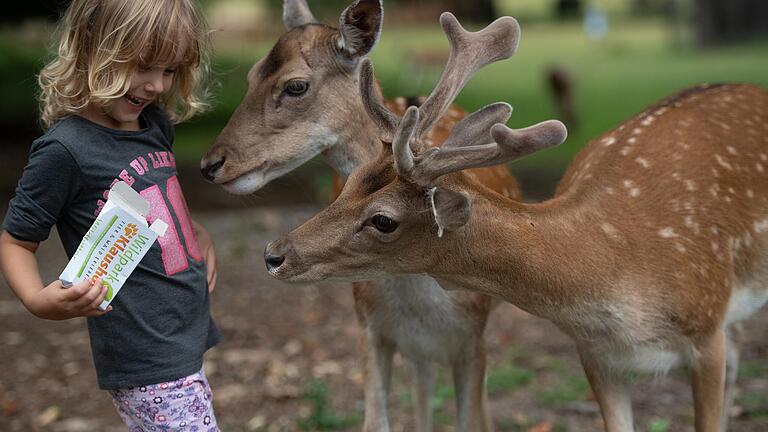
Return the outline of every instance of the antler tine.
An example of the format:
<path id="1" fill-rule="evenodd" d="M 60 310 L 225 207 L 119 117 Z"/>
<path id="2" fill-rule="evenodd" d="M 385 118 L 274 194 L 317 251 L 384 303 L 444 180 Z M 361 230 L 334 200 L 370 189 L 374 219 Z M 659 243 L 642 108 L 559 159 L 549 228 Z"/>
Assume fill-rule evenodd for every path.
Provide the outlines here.
<path id="1" fill-rule="evenodd" d="M 490 130 L 490 134 L 495 143 L 462 147 L 439 148 L 431 149 L 415 159 L 413 168 L 410 175 L 412 181 L 425 186 L 431 185 L 435 179 L 446 174 L 467 169 L 492 166 L 512 161 L 540 150 L 558 145 L 565 141 L 567 134 L 567 128 L 558 120 L 549 120 L 523 129 L 513 130 L 500 123 L 493 125 Z"/>
<path id="2" fill-rule="evenodd" d="M 409 176 L 414 166 L 414 156 L 410 146 L 410 142 L 419 119 L 419 110 L 415 107 L 411 106 L 407 110 L 394 136 L 392 144 L 395 166 L 397 173 L 402 176 Z"/>
<path id="3" fill-rule="evenodd" d="M 382 99 L 377 87 L 372 64 L 370 60 L 366 58 L 362 62 L 360 72 L 359 83 L 363 104 L 369 116 L 378 126 L 384 141 L 391 141 L 397 129 L 401 119 L 384 106 Z"/>
<path id="4" fill-rule="evenodd" d="M 454 15 L 448 12 L 444 12 L 439 19 L 451 46 L 451 52 L 445 69 L 436 87 L 420 109 L 422 121 L 418 131 L 417 137 L 422 138 L 434 125 L 445 112 L 458 94 L 474 73 L 484 66 L 499 60 L 511 57 L 517 48 L 520 31 L 519 25 L 513 17 L 503 17 L 496 20 L 481 31 L 475 32 L 469 32 L 463 28 Z"/>
<path id="5" fill-rule="evenodd" d="M 444 149 L 454 147 L 473 146 L 488 143 L 490 138 L 489 134 L 491 126 L 497 123 L 506 123 L 509 119 L 513 109 L 509 104 L 501 102 L 488 105 L 464 118 L 454 126 L 449 136 L 440 147 Z"/>

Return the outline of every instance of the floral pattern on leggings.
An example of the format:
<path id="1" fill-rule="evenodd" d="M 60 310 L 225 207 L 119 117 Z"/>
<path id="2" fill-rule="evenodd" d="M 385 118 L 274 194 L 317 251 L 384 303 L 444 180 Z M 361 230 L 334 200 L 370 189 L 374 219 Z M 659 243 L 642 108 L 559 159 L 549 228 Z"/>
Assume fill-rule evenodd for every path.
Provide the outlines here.
<path id="1" fill-rule="evenodd" d="M 128 427 L 130 432 L 219 432 L 213 410 L 211 389 L 202 369 L 198 373 L 173 381 L 156 384 L 109 391 L 113 402 L 120 416 Z"/>

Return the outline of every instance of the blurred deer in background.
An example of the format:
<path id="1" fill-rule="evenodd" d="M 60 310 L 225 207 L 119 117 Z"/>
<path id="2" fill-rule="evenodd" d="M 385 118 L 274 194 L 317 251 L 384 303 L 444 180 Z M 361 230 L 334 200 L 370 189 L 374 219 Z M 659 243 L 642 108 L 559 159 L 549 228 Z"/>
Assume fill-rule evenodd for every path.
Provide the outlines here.
<path id="1" fill-rule="evenodd" d="M 391 146 L 385 143 L 378 159 L 353 172 L 336 202 L 282 239 L 267 246 L 264 258 L 272 276 L 289 281 L 313 281 L 331 277 L 351 279 L 389 274 L 430 274 L 444 287 L 470 289 L 499 297 L 533 314 L 547 318 L 572 337 L 609 432 L 634 430 L 628 378 L 636 370 L 660 374 L 681 363 L 689 366 L 695 409 L 695 427 L 698 432 L 725 430 L 737 372 L 739 352 L 734 327 L 768 302 L 768 92 L 753 85 L 696 86 L 662 101 L 590 143 L 577 155 L 560 183 L 555 198 L 535 205 L 509 199 L 480 186 L 462 170 L 504 163 L 564 141 L 566 133 L 563 124 L 551 120 L 519 131 L 494 122 L 494 104 L 460 121 L 440 148 L 425 148 L 416 137 L 425 120 L 435 118 L 456 93 L 440 88 L 431 97 L 443 100 L 427 113 L 410 107 L 401 121 L 380 103 L 372 85 L 362 93 L 372 117 L 385 120 L 395 137 Z"/>
<path id="2" fill-rule="evenodd" d="M 392 130 L 383 130 L 367 114 L 362 102 L 358 81 L 360 66 L 379 38 L 382 16 L 381 1 L 356 1 L 341 13 L 339 30 L 317 23 L 303 0 L 284 2 L 284 21 L 288 29 L 265 58 L 254 65 L 248 75 L 248 93 L 201 163 L 201 170 L 207 178 L 232 193 L 251 193 L 320 154 L 341 177 L 346 178 L 354 167 L 377 157 L 381 138 L 391 139 Z M 498 302 L 480 293 L 464 292 L 446 292 L 431 278 L 424 276 L 399 276 L 354 285 L 355 309 L 365 332 L 365 414 L 364 431 L 385 431 L 389 429 L 387 417 L 387 398 L 394 352 L 398 351 L 414 365 L 416 382 L 416 422 L 418 431 L 432 430 L 431 398 L 433 383 L 432 362 L 451 365 L 456 393 L 458 431 L 484 431 L 493 429 L 485 408 L 485 348 L 483 334 L 489 312 Z M 467 81 L 457 83 L 451 70 L 455 65 L 470 62 L 477 68 L 512 55 L 517 46 L 519 27 L 513 18 L 502 18 L 476 34 L 464 31 L 453 16 L 447 14 L 441 21 L 452 45 L 452 52 L 441 83 L 447 79 L 460 88 Z M 512 198 L 520 198 L 520 190 L 515 180 L 504 167 L 494 167 L 472 171 L 471 175 L 485 186 Z M 435 146 L 442 143 L 453 125 L 467 113 L 450 106 L 431 121 L 422 134 L 425 142 Z M 401 115 L 407 106 L 402 97 L 386 105 Z M 509 118 L 509 110 L 501 109 L 496 114 L 496 121 L 503 122 Z M 434 100 L 427 99 L 423 106 L 434 105 Z"/>

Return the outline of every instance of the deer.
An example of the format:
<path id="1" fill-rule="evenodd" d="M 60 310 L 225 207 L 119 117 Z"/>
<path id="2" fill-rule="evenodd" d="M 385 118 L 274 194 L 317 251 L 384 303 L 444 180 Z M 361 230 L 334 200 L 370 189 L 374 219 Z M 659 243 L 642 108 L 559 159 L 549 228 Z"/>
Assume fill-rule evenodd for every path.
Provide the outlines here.
<path id="1" fill-rule="evenodd" d="M 551 322 L 572 338 L 608 432 L 635 430 L 629 390 L 631 374 L 643 372 L 662 375 L 677 365 L 689 367 L 697 432 L 725 431 L 737 375 L 741 321 L 758 311 L 768 300 L 768 91 L 750 84 L 699 85 L 669 96 L 586 144 L 569 165 L 551 200 L 528 204 L 482 187 L 465 170 L 507 163 L 563 142 L 568 134 L 563 124 L 553 119 L 522 129 L 511 129 L 494 117 L 504 104 L 492 104 L 460 120 L 440 147 L 427 147 L 418 139 L 427 119 L 436 118 L 451 102 L 456 91 L 437 86 L 430 97 L 441 100 L 425 110 L 411 106 L 402 118 L 385 108 L 375 90 L 371 67 L 363 65 L 361 81 L 363 102 L 372 118 L 392 132 L 392 143 L 382 140 L 379 156 L 353 172 L 336 201 L 293 231 L 266 246 L 263 258 L 271 275 L 286 282 L 308 282 L 326 279 L 351 280 L 387 275 L 429 274 L 445 289 L 478 291 L 501 299 Z M 472 67 L 457 68 L 452 82 L 462 82 Z"/>
<path id="2" fill-rule="evenodd" d="M 285 0 L 282 18 L 287 29 L 266 57 L 255 64 L 248 73 L 249 91 L 201 162 L 201 171 L 206 178 L 231 193 L 244 194 L 255 191 L 320 154 L 338 175 L 336 185 L 348 177 L 353 168 L 377 157 L 381 138 L 391 139 L 368 114 L 362 103 L 358 82 L 361 65 L 380 37 L 383 10 L 380 1 L 355 1 L 341 13 L 338 29 L 319 24 L 304 0 Z M 388 432 L 387 401 L 395 352 L 399 352 L 413 367 L 416 384 L 414 389 L 416 431 L 432 431 L 431 398 L 434 378 L 433 363 L 440 363 L 451 367 L 456 397 L 458 431 L 490 431 L 493 427 L 486 408 L 485 374 L 486 364 L 484 331 L 489 314 L 500 302 L 478 292 L 445 292 L 432 278 L 422 275 L 403 275 L 352 284 L 355 309 L 362 331 L 365 412 L 363 430 Z M 479 32 L 466 32 L 451 14 L 441 21 L 453 36 L 449 65 L 472 57 L 479 67 L 511 56 L 517 47 L 520 27 L 513 18 L 501 18 Z M 505 167 L 490 167 L 468 171 L 483 185 L 512 198 L 520 199 L 522 194 L 515 179 Z M 430 145 L 442 144 L 450 130 L 467 112 L 451 105 L 423 138 Z M 403 97 L 384 103 L 395 113 L 402 116 L 407 104 Z M 509 113 L 499 112 L 499 122 L 509 117 Z M 435 102 L 420 99 L 427 106 Z M 491 41 L 494 51 L 485 47 Z"/>

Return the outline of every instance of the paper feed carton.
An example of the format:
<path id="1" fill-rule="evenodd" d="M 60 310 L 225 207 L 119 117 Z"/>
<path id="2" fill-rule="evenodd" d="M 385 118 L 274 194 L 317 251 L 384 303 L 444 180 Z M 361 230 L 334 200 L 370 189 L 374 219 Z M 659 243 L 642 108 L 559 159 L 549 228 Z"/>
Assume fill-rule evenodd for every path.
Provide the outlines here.
<path id="1" fill-rule="evenodd" d="M 69 286 L 86 279 L 96 280 L 101 279 L 108 292 L 99 307 L 102 311 L 107 308 L 130 275 L 158 237 L 164 235 L 168 225 L 158 218 L 149 227 L 145 216 L 149 211 L 149 203 L 124 182 L 117 182 L 110 191 L 107 202 L 86 234 L 66 267 L 59 277 L 64 286 Z"/>

